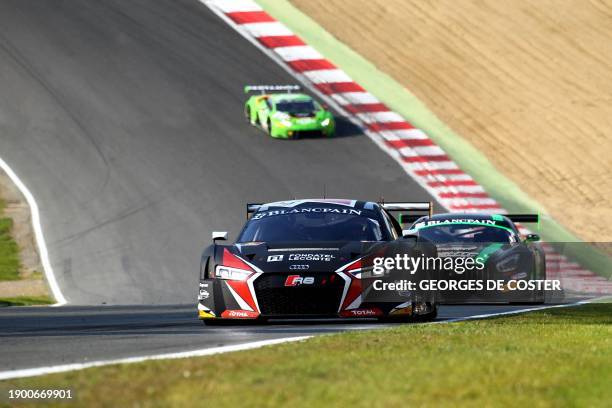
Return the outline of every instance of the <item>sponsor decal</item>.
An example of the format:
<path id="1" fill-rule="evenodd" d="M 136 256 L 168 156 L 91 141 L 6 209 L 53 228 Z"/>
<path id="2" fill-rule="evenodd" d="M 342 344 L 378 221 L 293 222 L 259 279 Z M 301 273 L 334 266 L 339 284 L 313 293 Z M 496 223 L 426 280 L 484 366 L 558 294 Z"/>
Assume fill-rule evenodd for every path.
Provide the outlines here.
<path id="1" fill-rule="evenodd" d="M 207 292 L 208 285 L 209 287 L 208 283 L 200 283 L 199 285 L 199 289 L 198 300 L 203 300 L 207 299 L 210 295 L 208 291 Z"/>
<path id="2" fill-rule="evenodd" d="M 255 318 L 259 316 L 259 313 L 253 311 L 239 310 L 225 310 L 221 315 L 221 317 L 226 318 Z"/>
<path id="3" fill-rule="evenodd" d="M 380 316 L 383 314 L 381 310 L 377 308 L 364 308 L 360 309 L 346 310 L 341 312 L 341 316 L 346 317 L 371 317 Z"/>
<path id="4" fill-rule="evenodd" d="M 315 280 L 314 277 L 303 277 L 300 275 L 289 275 L 285 281 L 284 286 L 289 287 L 304 285 L 313 285 Z"/>
<path id="5" fill-rule="evenodd" d="M 461 219 L 457 219 L 439 220 L 431 220 L 423 222 L 418 223 L 413 226 L 413 229 L 419 229 L 424 227 L 433 226 L 439 226 L 455 224 L 464 224 L 487 225 L 491 225 L 496 226 L 497 224 L 495 220 L 470 219 Z"/>
<path id="6" fill-rule="evenodd" d="M 198 314 L 200 319 L 214 318 L 216 317 L 212 311 L 203 310 L 199 310 Z"/>
<path id="7" fill-rule="evenodd" d="M 317 253 L 296 253 L 294 254 L 290 254 L 288 258 L 289 261 L 316 261 L 329 262 L 336 258 L 333 254 Z"/>
<path id="8" fill-rule="evenodd" d="M 200 289 L 198 297 L 199 300 L 204 300 L 208 298 L 210 296 L 208 291 L 204 289 Z"/>
<path id="9" fill-rule="evenodd" d="M 299 265 L 293 265 L 289 266 L 289 270 L 308 270 L 310 266 L 305 264 L 301 264 Z"/>
<path id="10" fill-rule="evenodd" d="M 269 255 L 267 258 L 267 262 L 278 262 L 283 260 L 284 255 L 280 254 L 282 255 Z"/>
<path id="11" fill-rule="evenodd" d="M 335 208 L 315 207 L 310 208 L 288 209 L 273 210 L 255 213 L 252 218 L 252 220 L 260 219 L 266 217 L 284 215 L 294 214 L 309 213 L 331 213 L 336 214 L 357 215 L 361 215 L 362 210 L 358 210 L 349 208 Z"/>

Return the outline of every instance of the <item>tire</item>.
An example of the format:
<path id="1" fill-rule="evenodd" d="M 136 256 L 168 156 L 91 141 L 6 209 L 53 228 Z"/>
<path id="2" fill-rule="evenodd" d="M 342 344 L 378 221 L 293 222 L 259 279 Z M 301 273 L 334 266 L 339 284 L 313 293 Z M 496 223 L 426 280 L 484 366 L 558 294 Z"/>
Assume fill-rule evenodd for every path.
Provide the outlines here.
<path id="1" fill-rule="evenodd" d="M 427 322 L 432 321 L 436 319 L 438 314 L 438 309 L 436 306 L 433 311 L 427 314 L 423 315 L 416 315 L 412 316 L 412 321 L 417 322 Z"/>
<path id="2" fill-rule="evenodd" d="M 245 112 L 245 118 L 247 119 L 248 123 L 252 125 L 253 123 L 251 120 L 251 109 L 249 105 L 245 105 L 245 109 L 244 114 Z"/>
<path id="3" fill-rule="evenodd" d="M 379 318 L 379 321 L 389 323 L 404 323 L 423 322 L 427 322 L 432 321 L 436 319 L 438 314 L 438 307 L 434 302 L 434 309 L 429 313 L 422 315 L 396 315 L 386 316 Z M 414 302 L 413 307 L 414 309 Z"/>
<path id="4" fill-rule="evenodd" d="M 271 137 L 272 135 L 272 128 L 270 119 L 268 119 L 267 122 L 267 132 Z"/>
<path id="5" fill-rule="evenodd" d="M 224 320 L 220 319 L 205 319 L 201 322 L 206 326 L 220 326 L 226 324 L 226 323 Z"/>

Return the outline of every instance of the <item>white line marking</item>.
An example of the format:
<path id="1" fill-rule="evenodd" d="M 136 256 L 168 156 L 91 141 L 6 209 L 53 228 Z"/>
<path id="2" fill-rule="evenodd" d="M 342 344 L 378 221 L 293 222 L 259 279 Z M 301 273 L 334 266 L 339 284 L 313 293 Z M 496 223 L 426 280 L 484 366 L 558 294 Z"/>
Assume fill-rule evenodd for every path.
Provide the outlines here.
<path id="1" fill-rule="evenodd" d="M 294 34 L 285 26 L 282 23 L 274 21 L 276 22 L 270 22 L 250 23 L 242 24 L 242 27 L 245 29 L 255 37 L 272 36 L 290 36 Z"/>
<path id="2" fill-rule="evenodd" d="M 126 358 L 60 365 L 25 369 L 0 372 L 0 380 L 30 377 L 63 372 L 79 370 L 116 364 L 126 364 L 137 363 L 151 360 L 176 359 L 206 356 L 230 352 L 247 350 L 272 345 L 290 342 L 302 341 L 314 336 L 300 336 L 280 339 L 265 340 L 239 344 L 211 348 L 180 352 Z"/>
<path id="3" fill-rule="evenodd" d="M 414 128 L 414 129 L 388 130 L 386 130 L 379 132 L 384 139 L 388 141 L 403 140 L 419 140 L 430 139 L 422 130 Z M 456 163 L 454 167 L 457 167 Z M 401 120 L 397 120 L 398 122 Z"/>
<path id="4" fill-rule="evenodd" d="M 577 306 L 589 303 L 601 298 L 597 298 L 595 299 L 585 300 L 567 304 L 544 306 L 540 306 L 517 310 L 495 313 L 468 316 L 449 319 L 448 320 L 438 321 L 427 323 L 430 324 L 436 324 L 458 322 L 470 320 L 486 319 L 486 318 L 520 314 L 535 311 L 557 308 L 561 308 Z"/>
<path id="5" fill-rule="evenodd" d="M 280 58 L 284 61 L 307 60 L 319 59 L 323 59 L 322 55 L 310 46 L 306 45 L 301 45 L 297 46 L 293 46 L 277 47 L 272 50 L 281 57 Z M 265 52 L 268 56 L 272 55 L 272 51 L 260 45 L 259 48 Z M 287 69 L 287 73 L 288 72 L 295 75 L 292 70 Z M 284 64 L 278 64 L 280 65 L 287 66 Z"/>
<path id="6" fill-rule="evenodd" d="M 61 306 L 66 304 L 67 300 L 63 295 L 58 284 L 49 259 L 48 252 L 42 229 L 40 218 L 39 208 L 33 195 L 17 175 L 4 160 L 0 158 L 0 166 L 24 196 L 29 206 L 31 212 L 32 224 L 44 273 L 53 296 L 57 302 L 52 306 Z"/>
<path id="7" fill-rule="evenodd" d="M 405 147 L 397 149 L 401 155 L 408 157 L 412 157 L 417 156 L 417 157 L 424 156 L 429 156 L 444 155 L 445 153 L 440 147 L 436 145 L 430 146 L 425 146 Z"/>
<path id="8" fill-rule="evenodd" d="M 213 0 L 214 5 L 226 13 L 235 12 L 261 11 L 263 9 L 258 5 L 250 0 Z"/>
<path id="9" fill-rule="evenodd" d="M 339 104 L 342 105 L 352 104 L 356 105 L 365 104 L 370 104 L 381 103 L 378 99 L 368 92 L 344 92 L 342 93 L 335 93 L 330 95 L 331 98 Z"/>
<path id="10" fill-rule="evenodd" d="M 355 115 L 365 123 L 377 123 L 400 122 L 405 122 L 405 120 L 402 116 L 395 112 L 391 111 L 385 111 L 381 112 L 375 112 L 359 113 Z"/>
<path id="11" fill-rule="evenodd" d="M 337 69 L 323 69 L 321 70 L 314 70 L 306 71 L 303 73 L 311 82 L 316 84 L 319 83 L 349 82 L 354 82 L 344 71 Z"/>

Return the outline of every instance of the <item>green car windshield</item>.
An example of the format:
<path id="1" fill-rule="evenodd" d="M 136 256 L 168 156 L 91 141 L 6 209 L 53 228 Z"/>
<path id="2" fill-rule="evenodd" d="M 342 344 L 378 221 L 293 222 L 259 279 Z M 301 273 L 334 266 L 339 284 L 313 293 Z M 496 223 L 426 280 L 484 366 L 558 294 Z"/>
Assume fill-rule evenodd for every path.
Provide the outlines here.
<path id="1" fill-rule="evenodd" d="M 310 114 L 316 111 L 315 105 L 312 100 L 304 100 L 300 101 L 281 101 L 276 103 L 276 110 L 282 112 L 290 114 Z"/>
<path id="2" fill-rule="evenodd" d="M 481 243 L 509 243 L 516 242 L 514 234 L 507 229 L 495 226 L 469 225 L 456 224 L 448 225 L 435 225 L 422 227 L 418 231 L 419 235 L 435 243 L 462 243 L 460 242 L 472 243 L 476 242 Z"/>

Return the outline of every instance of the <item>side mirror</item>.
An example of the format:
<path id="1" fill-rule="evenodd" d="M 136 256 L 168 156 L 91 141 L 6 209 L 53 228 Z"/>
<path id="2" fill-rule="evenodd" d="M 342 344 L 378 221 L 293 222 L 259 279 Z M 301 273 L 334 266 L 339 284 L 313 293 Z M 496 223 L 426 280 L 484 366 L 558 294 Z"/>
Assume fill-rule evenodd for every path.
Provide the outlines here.
<path id="1" fill-rule="evenodd" d="M 526 242 L 535 242 L 540 241 L 540 236 L 537 234 L 528 234 L 525 239 Z"/>
<path id="2" fill-rule="evenodd" d="M 212 238 L 213 242 L 217 241 L 218 240 L 227 240 L 228 236 L 228 232 L 224 231 L 216 231 L 212 232 Z"/>

